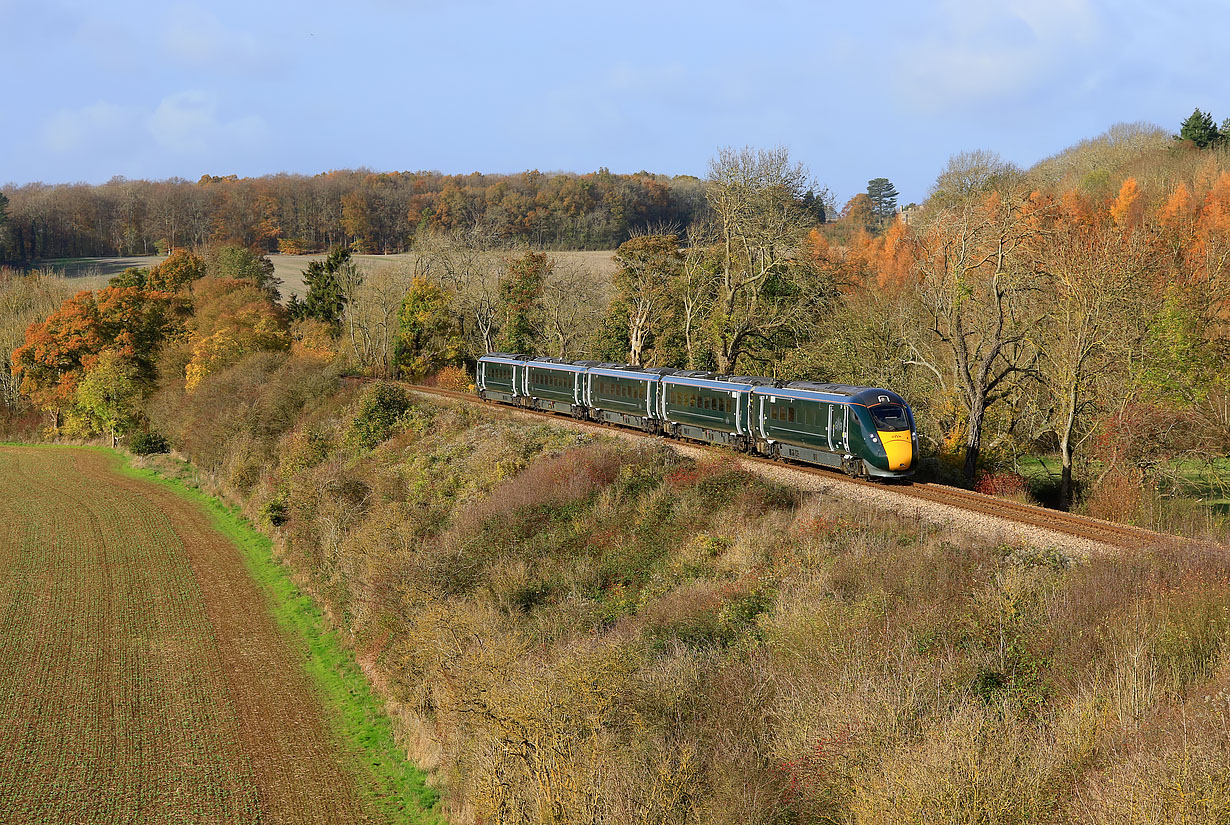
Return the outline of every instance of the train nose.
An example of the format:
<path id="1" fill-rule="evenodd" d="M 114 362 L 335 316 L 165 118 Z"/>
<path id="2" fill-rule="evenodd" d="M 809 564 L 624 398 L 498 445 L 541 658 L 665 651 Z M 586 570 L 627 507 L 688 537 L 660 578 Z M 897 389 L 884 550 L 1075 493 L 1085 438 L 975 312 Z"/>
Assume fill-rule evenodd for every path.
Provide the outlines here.
<path id="1" fill-rule="evenodd" d="M 900 471 L 909 469 L 912 462 L 912 446 L 910 433 L 906 431 L 900 432 L 877 432 L 887 455 L 889 471 Z"/>

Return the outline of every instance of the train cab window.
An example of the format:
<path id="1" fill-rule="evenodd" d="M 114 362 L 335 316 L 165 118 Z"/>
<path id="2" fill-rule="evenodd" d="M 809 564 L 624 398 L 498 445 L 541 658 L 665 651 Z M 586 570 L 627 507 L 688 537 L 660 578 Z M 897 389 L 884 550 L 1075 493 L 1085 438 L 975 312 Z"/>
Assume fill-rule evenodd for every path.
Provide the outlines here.
<path id="1" fill-rule="evenodd" d="M 904 431 L 909 429 L 909 421 L 904 407 L 900 404 L 889 403 L 875 405 L 868 408 L 879 431 Z"/>

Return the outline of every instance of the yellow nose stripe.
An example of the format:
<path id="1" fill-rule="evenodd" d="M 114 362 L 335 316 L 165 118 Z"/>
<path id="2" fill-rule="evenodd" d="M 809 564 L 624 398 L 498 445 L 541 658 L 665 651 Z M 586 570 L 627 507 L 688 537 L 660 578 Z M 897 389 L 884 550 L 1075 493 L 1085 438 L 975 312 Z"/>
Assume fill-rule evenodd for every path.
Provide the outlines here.
<path id="1" fill-rule="evenodd" d="M 885 449 L 890 471 L 896 471 L 908 469 L 912 461 L 912 445 L 909 431 L 901 432 L 877 432 Z"/>

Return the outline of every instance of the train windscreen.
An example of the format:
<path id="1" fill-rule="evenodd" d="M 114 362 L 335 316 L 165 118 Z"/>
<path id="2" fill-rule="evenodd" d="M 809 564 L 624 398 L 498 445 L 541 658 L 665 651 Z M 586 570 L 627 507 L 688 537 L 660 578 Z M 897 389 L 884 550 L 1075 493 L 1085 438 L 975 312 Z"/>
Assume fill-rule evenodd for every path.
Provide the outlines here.
<path id="1" fill-rule="evenodd" d="M 909 419 L 904 407 L 899 404 L 887 403 L 868 407 L 878 431 L 905 431 L 910 429 Z"/>

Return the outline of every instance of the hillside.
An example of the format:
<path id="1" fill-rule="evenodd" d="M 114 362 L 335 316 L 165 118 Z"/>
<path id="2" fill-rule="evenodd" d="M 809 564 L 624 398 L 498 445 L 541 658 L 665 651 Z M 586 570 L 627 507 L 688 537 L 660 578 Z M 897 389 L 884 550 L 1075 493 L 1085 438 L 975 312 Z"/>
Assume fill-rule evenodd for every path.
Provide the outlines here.
<path id="1" fill-rule="evenodd" d="M 891 822 L 949 820 L 1018 822 L 1215 821 L 1230 805 L 1226 771 L 1225 645 L 1230 576 L 1222 553 L 1139 550 L 1078 562 L 1049 547 L 995 544 L 770 483 L 719 463 L 698 463 L 664 450 L 516 420 L 467 404 L 413 402 L 383 429 L 356 388 L 313 393 L 301 367 L 276 369 L 223 401 L 222 384 L 204 386 L 191 407 L 166 407 L 157 423 L 222 476 L 279 540 L 281 555 L 347 634 L 416 760 L 437 772 L 451 821 Z"/>

